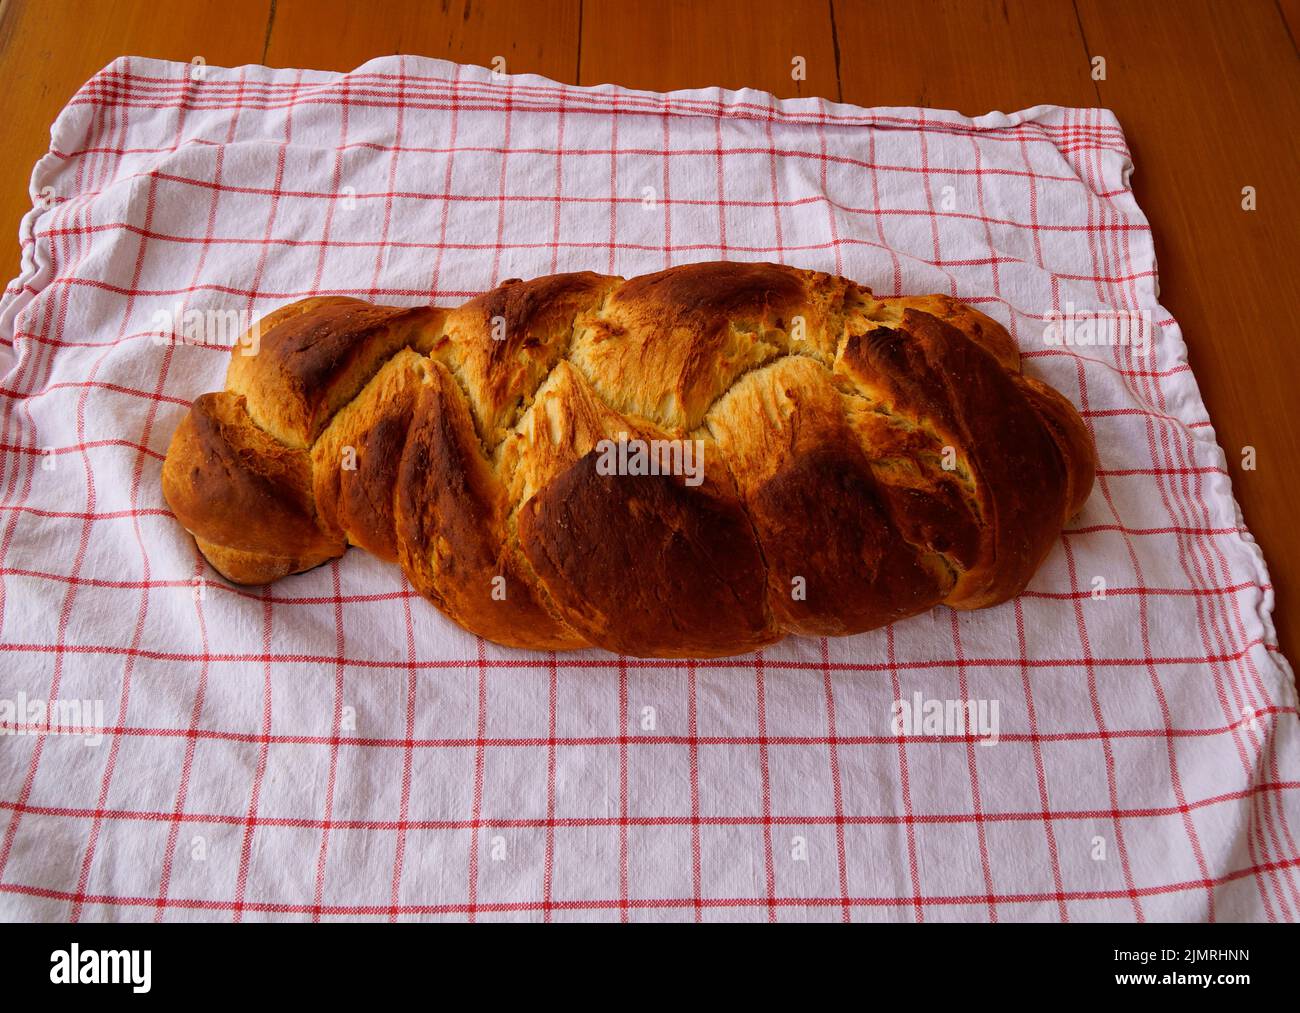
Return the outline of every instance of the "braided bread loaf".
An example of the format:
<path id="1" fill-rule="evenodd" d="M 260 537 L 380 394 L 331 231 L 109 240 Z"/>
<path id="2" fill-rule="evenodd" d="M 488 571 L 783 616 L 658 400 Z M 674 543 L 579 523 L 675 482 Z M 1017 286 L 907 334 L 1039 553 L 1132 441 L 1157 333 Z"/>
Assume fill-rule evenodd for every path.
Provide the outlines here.
<path id="1" fill-rule="evenodd" d="M 1072 404 L 1052 388 L 1021 373 L 1016 346 L 1000 324 L 947 296 L 880 298 L 846 278 L 770 264 L 702 263 L 626 280 L 584 272 L 508 282 L 457 309 L 384 307 L 349 298 L 311 298 L 275 310 L 232 353 L 225 391 L 199 397 L 173 437 L 162 472 L 165 498 L 212 565 L 233 582 L 263 583 L 319 565 L 355 545 L 401 565 L 415 589 L 468 631 L 508 646 L 562 650 L 592 645 L 638 656 L 709 657 L 751 651 L 792 633 L 838 636 L 868 630 L 943 603 L 965 610 L 998 604 L 1021 591 L 1093 484 L 1094 448 Z"/>

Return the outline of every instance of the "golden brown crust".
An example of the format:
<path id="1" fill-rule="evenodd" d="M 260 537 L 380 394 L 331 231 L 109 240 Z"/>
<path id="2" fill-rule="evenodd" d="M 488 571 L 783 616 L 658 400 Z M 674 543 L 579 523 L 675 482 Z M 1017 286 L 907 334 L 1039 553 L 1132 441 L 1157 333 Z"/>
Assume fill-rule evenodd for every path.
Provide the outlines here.
<path id="1" fill-rule="evenodd" d="M 988 352 L 1008 371 L 1018 373 L 1021 369 L 1019 350 L 1008 332 L 994 320 L 975 308 L 942 293 L 917 296 L 888 297 L 880 299 L 881 311 L 878 315 L 884 320 L 893 319 L 896 324 L 909 309 L 931 315 L 956 328 L 972 341 Z"/>
<path id="2" fill-rule="evenodd" d="M 520 412 L 526 408 L 540 382 L 569 351 L 570 337 L 583 311 L 599 305 L 617 280 L 588 272 L 549 276 L 525 282 L 513 278 L 449 314 L 444 332 L 433 348 L 434 356 L 446 364 L 459 379 L 470 401 L 481 437 L 489 450 L 497 445 Z"/>
<path id="3" fill-rule="evenodd" d="M 565 649 L 583 645 L 583 640 L 549 614 L 537 589 L 522 572 L 503 532 L 509 507 L 505 491 L 481 449 L 464 394 L 446 367 L 434 362 L 430 382 L 420 390 L 399 468 L 396 511 L 397 537 L 402 565 L 414 587 L 464 628 L 501 644 L 542 649 Z"/>
<path id="4" fill-rule="evenodd" d="M 807 356 L 787 356 L 748 374 L 723 397 L 706 418 L 719 454 L 741 490 L 766 562 L 769 598 L 783 626 L 791 632 L 813 635 L 841 635 L 863 631 L 932 607 L 943 599 L 954 579 L 940 555 L 918 537 L 909 537 L 908 512 L 894 508 L 895 488 L 878 479 L 849 422 L 844 399 L 827 368 Z M 772 420 L 768 425 L 754 425 L 755 418 Z"/>
<path id="5" fill-rule="evenodd" d="M 313 444 L 338 409 L 351 400 L 383 363 L 397 351 L 413 343 L 415 335 L 438 326 L 445 314 L 431 307 L 402 308 L 372 305 L 359 300 L 339 297 L 304 301 L 289 308 L 294 311 L 264 327 L 255 337 L 245 336 L 233 351 L 227 375 L 227 389 L 246 397 L 250 417 L 263 429 L 287 446 L 305 450 Z"/>
<path id="6" fill-rule="evenodd" d="M 1057 444 L 1058 450 L 1066 463 L 1069 478 L 1066 510 L 1063 521 L 1072 517 L 1081 510 L 1092 489 L 1097 463 L 1094 444 L 1078 412 L 1070 401 L 1052 387 L 1035 378 L 1021 375 L 1017 377 L 1023 392 Z"/>
<path id="7" fill-rule="evenodd" d="M 428 360 L 406 347 L 392 357 L 351 402 L 338 412 L 311 449 L 315 501 L 324 526 L 345 536 L 352 543 L 391 563 L 398 560 L 394 508 L 398 468 L 417 396 L 430 371 Z"/>
<path id="8" fill-rule="evenodd" d="M 852 283 L 813 272 L 804 272 L 769 264 L 707 263 L 684 266 L 626 281 L 611 293 L 603 313 L 577 336 L 570 358 L 609 407 L 671 429 L 691 430 L 699 425 L 706 411 L 744 372 L 794 350 L 830 359 L 834 353 L 836 313 Z"/>
<path id="9" fill-rule="evenodd" d="M 1003 601 L 1021 591 L 1058 536 L 1068 496 L 1068 477 L 1056 444 L 1012 377 L 988 351 L 939 318 L 907 308 L 898 329 L 881 328 L 849 338 L 840 363 L 862 388 L 888 400 L 894 413 L 927 422 L 970 475 L 983 533 L 980 552 L 973 566 L 961 574 L 945 602 L 955 608 L 977 608 Z"/>
<path id="10" fill-rule="evenodd" d="M 319 525 L 311 488 L 311 464 L 306 452 L 285 447 L 256 426 L 246 413 L 243 397 L 228 392 L 201 395 L 181 423 L 171 441 L 162 472 L 163 494 L 180 522 L 206 546 L 221 548 L 225 553 L 205 553 L 221 573 L 237 583 L 255 583 L 315 566 L 342 553 L 346 546 Z"/>
<path id="11" fill-rule="evenodd" d="M 589 453 L 522 506 L 519 522 L 519 539 L 532 568 L 557 603 L 565 620 L 592 644 L 617 653 L 666 657 L 710 657 L 748 652 L 778 640 L 781 633 L 768 609 L 763 560 L 751 526 L 739 504 L 710 482 L 694 489 L 675 476 L 643 476 L 637 481 L 598 472 L 598 453 Z"/>
<path id="12" fill-rule="evenodd" d="M 267 584 L 286 576 L 316 567 L 336 555 L 316 556 L 287 556 L 268 551 L 244 551 L 217 544 L 195 535 L 195 543 L 208 561 L 219 573 L 233 583 L 251 585 Z"/>
<path id="13" fill-rule="evenodd" d="M 880 299 L 847 279 L 775 264 L 693 264 L 626 281 L 585 272 L 506 283 L 457 309 L 381 307 L 334 296 L 291 304 L 263 319 L 253 356 L 234 349 L 225 393 L 200 397 L 176 433 L 164 467 L 164 494 L 212 564 L 233 580 L 267 581 L 338 556 L 350 542 L 400 563 L 415 588 L 464 628 L 501 644 L 547 650 L 592 646 L 642 656 L 709 657 L 758 650 L 788 632 L 834 636 L 871 629 L 943 602 L 958 609 L 994 605 L 1020 592 L 1092 487 L 1096 453 L 1081 418 L 1065 396 L 1022 372 L 1016 344 L 998 323 L 967 305 L 941 294 Z M 671 460 L 704 462 L 700 473 L 610 472 L 610 451 L 636 442 Z"/>

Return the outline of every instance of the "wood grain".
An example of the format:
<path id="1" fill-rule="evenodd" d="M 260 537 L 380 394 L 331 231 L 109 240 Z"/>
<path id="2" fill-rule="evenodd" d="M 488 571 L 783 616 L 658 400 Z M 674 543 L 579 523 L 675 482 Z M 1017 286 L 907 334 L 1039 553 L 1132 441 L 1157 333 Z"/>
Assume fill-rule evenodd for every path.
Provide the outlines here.
<path id="1" fill-rule="evenodd" d="M 1010 112 L 1045 103 L 1072 106 L 1096 106 L 1097 98 L 1074 6 L 1069 0 L 1007 0 L 1001 3 L 971 3 L 964 0 L 920 0 L 900 5 L 880 0 L 833 0 L 844 101 L 862 105 L 909 105 L 954 109 L 971 116 L 996 111 Z"/>
<path id="2" fill-rule="evenodd" d="M 1096 0 L 1078 0 L 1079 18 L 1091 52 L 1107 58 L 1107 77 L 1097 84 L 1102 103 L 1117 113 L 1134 155 L 1134 193 L 1153 226 L 1160 273 L 1161 301 L 1181 324 L 1192 366 L 1228 464 L 1245 520 L 1263 549 L 1276 593 L 1275 619 L 1284 652 L 1300 644 L 1300 542 L 1294 522 L 1300 494 L 1300 429 L 1294 420 L 1295 379 L 1300 373 L 1300 343 L 1295 342 L 1291 308 L 1300 300 L 1300 208 L 1295 176 L 1300 154 L 1293 128 L 1300 122 L 1300 66 L 1278 7 L 1268 0 L 1248 0 L 1230 5 L 1194 0 L 1179 4 L 1177 18 L 1162 14 L 1159 6 Z M 1258 211 L 1242 210 L 1242 187 L 1256 186 Z M 1257 470 L 1242 471 L 1242 447 L 1256 448 Z"/>
<path id="3" fill-rule="evenodd" d="M 270 7 L 270 0 L 227 0 L 219 5 L 98 2 L 83 0 L 4 0 L 0 7 L 0 94 L 5 95 L 5 116 L 0 118 L 0 150 L 5 150 L 8 169 L 0 183 L 0 226 L 6 236 L 0 266 L 5 281 L 17 276 L 20 259 L 16 238 L 19 220 L 31 207 L 28 185 L 33 164 L 48 151 L 51 125 L 61 109 L 86 80 L 118 56 L 131 55 L 188 62 L 200 55 L 212 66 L 229 66 L 261 62 Z"/>
<path id="4" fill-rule="evenodd" d="M 1286 24 L 1293 46 L 1300 36 L 1300 0 L 1277 0 L 1278 9 Z"/>
<path id="5" fill-rule="evenodd" d="M 837 99 L 836 58 L 828 0 L 728 0 L 708 4 L 677 0 L 649 3 L 622 3 L 611 0 L 586 0 L 583 8 L 580 83 L 587 85 L 611 82 L 639 89 L 664 90 L 718 86 L 729 88 L 753 87 L 784 97 L 816 95 Z M 794 57 L 803 57 L 806 80 L 792 78 Z"/>
<path id="6" fill-rule="evenodd" d="M 358 3 L 353 0 L 276 0 L 264 63 L 275 66 L 348 71 L 374 57 L 402 53 L 423 55 L 492 67 L 494 58 L 504 56 L 506 72 L 538 74 L 571 83 L 577 74 L 580 0 L 532 0 L 526 3 L 496 3 L 485 0 L 438 0 L 420 3 Z"/>

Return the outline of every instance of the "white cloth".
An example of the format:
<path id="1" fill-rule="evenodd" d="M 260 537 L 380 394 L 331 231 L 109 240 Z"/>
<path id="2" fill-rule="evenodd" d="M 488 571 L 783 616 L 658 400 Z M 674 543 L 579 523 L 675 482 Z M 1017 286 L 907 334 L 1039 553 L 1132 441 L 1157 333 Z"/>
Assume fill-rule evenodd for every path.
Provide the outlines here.
<path id="1" fill-rule="evenodd" d="M 1044 107 L 974 118 L 927 109 L 877 109 L 714 89 L 661 94 L 562 85 L 428 59 L 375 59 L 347 75 L 254 67 L 226 70 L 123 57 L 90 80 L 60 114 L 31 184 L 36 208 L 22 221 L 23 271 L 0 303 L 0 578 L 0 904 L 0 915 L 36 919 L 482 918 L 541 919 L 1293 919 L 1300 915 L 1300 746 L 1293 675 L 1275 645 L 1272 591 L 1260 552 L 1244 527 L 1175 322 L 1159 304 L 1151 232 L 1127 185 L 1133 163 L 1111 112 Z M 257 315 L 311 293 L 345 293 L 394 304 L 456 304 L 504 279 L 583 269 L 628 275 L 706 259 L 770 260 L 840 273 L 884 293 L 950 292 L 1006 323 L 1027 356 L 1026 367 L 1081 406 L 1102 466 L 1092 497 L 1019 601 L 973 614 L 939 608 L 876 633 L 824 642 L 792 638 L 754 657 L 695 664 L 649 663 L 588 651 L 551 658 L 478 642 L 409 591 L 398 570 L 360 552 L 264 589 L 232 588 L 208 569 L 161 499 L 158 472 L 172 431 L 195 395 L 222 387 L 228 347 L 158 342 L 157 330 L 191 311 Z M 894 702 L 973 701 L 998 743 L 893 730 Z M 1052 312 L 1069 312 L 1074 340 L 1118 312 L 1145 318 L 1150 347 L 1049 343 Z M 85 701 L 103 737 L 43 733 L 32 700 Z"/>

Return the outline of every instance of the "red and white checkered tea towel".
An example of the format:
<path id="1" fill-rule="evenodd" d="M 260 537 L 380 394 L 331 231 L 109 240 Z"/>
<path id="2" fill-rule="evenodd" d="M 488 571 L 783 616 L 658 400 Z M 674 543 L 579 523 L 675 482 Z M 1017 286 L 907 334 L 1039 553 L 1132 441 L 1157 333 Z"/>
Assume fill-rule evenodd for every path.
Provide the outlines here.
<path id="1" fill-rule="evenodd" d="M 35 919 L 653 919 L 882 920 L 1295 919 L 1300 916 L 1300 740 L 1293 675 L 1276 647 L 1266 566 L 1242 521 L 1175 322 L 1159 305 L 1151 232 L 1127 185 L 1133 163 L 1111 112 L 1043 107 L 973 119 L 932 109 L 875 109 L 714 89 L 663 94 L 586 87 L 411 57 L 377 59 L 348 74 L 118 60 L 88 82 L 60 114 L 31 184 L 35 208 L 22 222 L 23 269 L 0 305 L 0 528 L 0 914 Z M 1102 466 L 1092 498 L 1019 600 L 974 615 L 941 609 L 853 639 L 791 639 L 751 657 L 696 663 L 645 662 L 594 651 L 534 655 L 475 640 L 413 594 L 397 569 L 359 552 L 262 590 L 229 586 L 207 567 L 160 497 L 159 468 L 171 433 L 195 395 L 221 387 L 233 331 L 213 342 L 220 325 L 311 294 L 342 293 L 393 304 L 457 304 L 508 277 L 584 269 L 630 275 L 712 258 L 776 261 L 843 274 L 884 293 L 950 292 L 1004 322 L 1026 353 L 1026 367 L 1074 400 L 1095 436 Z"/>

